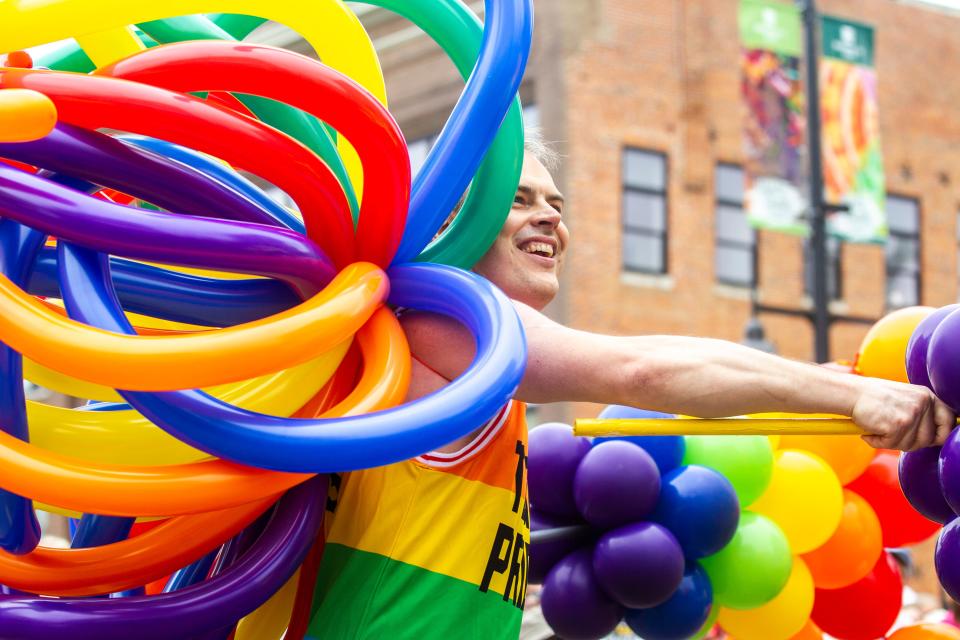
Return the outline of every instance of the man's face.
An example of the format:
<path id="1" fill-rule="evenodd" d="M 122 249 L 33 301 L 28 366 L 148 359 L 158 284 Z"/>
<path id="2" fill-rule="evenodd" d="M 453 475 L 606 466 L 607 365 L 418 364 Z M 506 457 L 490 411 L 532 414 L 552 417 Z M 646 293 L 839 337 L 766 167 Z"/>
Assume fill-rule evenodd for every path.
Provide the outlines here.
<path id="1" fill-rule="evenodd" d="M 509 297 L 539 309 L 545 307 L 557 293 L 559 286 L 558 275 L 570 234 L 562 221 L 563 198 L 546 168 L 531 154 L 526 152 L 519 184 L 511 211 L 494 244 L 473 269 L 501 288 Z"/>

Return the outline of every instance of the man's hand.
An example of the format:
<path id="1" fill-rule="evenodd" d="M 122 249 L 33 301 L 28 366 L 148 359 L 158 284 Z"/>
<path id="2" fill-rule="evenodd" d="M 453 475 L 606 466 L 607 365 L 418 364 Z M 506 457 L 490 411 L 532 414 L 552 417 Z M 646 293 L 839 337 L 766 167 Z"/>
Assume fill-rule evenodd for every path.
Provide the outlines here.
<path id="1" fill-rule="evenodd" d="M 862 438 L 873 447 L 911 451 L 921 448 L 942 444 L 956 425 L 956 416 L 952 409 L 941 401 L 928 389 L 924 387 L 876 379 L 863 379 L 864 385 L 852 411 L 852 417 L 855 423 L 869 433 Z"/>

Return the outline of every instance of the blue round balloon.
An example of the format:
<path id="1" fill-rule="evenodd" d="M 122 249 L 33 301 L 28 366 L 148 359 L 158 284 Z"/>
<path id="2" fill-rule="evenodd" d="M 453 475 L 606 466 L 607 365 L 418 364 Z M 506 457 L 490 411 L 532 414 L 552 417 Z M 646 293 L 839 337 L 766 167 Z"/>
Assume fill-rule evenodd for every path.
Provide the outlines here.
<path id="1" fill-rule="evenodd" d="M 685 439 L 681 436 L 617 436 L 611 437 L 595 438 L 594 445 L 611 440 L 625 440 L 631 442 L 644 449 L 654 460 L 661 475 L 681 465 L 685 450 Z M 618 419 L 675 418 L 676 415 L 619 405 L 608 405 L 597 417 L 601 419 Z"/>
<path id="2" fill-rule="evenodd" d="M 712 602 L 712 588 L 706 573 L 697 563 L 690 563 L 679 586 L 672 596 L 664 603 L 655 607 L 644 609 L 628 609 L 624 620 L 634 632 L 646 640 L 683 640 L 697 633 L 708 619 Z"/>
<path id="3" fill-rule="evenodd" d="M 696 559 L 714 554 L 728 544 L 735 534 L 739 520 L 740 506 L 735 490 L 728 479 L 714 470 L 698 465 L 687 465 L 670 472 L 662 478 L 660 499 L 650 519 L 662 524 L 674 534 L 688 558 Z"/>

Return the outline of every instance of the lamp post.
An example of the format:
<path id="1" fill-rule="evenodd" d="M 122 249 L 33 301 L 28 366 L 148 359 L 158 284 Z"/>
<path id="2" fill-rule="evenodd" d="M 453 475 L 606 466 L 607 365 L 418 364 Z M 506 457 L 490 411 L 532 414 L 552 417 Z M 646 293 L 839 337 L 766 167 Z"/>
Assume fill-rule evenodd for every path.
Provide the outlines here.
<path id="1" fill-rule="evenodd" d="M 813 280 L 812 285 L 813 308 L 809 310 L 763 304 L 758 301 L 755 288 L 752 296 L 751 317 L 745 330 L 744 344 L 748 337 L 758 313 L 771 313 L 806 318 L 811 322 L 814 332 L 814 353 L 815 361 L 822 363 L 830 360 L 830 328 L 833 322 L 839 321 L 870 325 L 876 323 L 876 318 L 834 314 L 830 312 L 828 287 L 826 215 L 828 211 L 840 211 L 848 209 L 845 205 L 833 205 L 825 202 L 822 164 L 821 119 L 819 81 L 820 32 L 819 15 L 816 8 L 816 0 L 796 0 L 796 6 L 800 9 L 803 32 L 806 75 L 804 85 L 807 119 L 810 225 L 811 229 L 810 238 Z"/>
<path id="2" fill-rule="evenodd" d="M 753 314 L 748 320 L 744 328 L 744 333 L 740 344 L 768 353 L 777 354 L 778 352 L 775 345 L 770 341 L 766 339 L 765 331 L 759 319 Z"/>
<path id="3" fill-rule="evenodd" d="M 820 94 L 819 87 L 819 20 L 815 0 L 798 0 L 802 18 L 806 67 L 805 98 L 807 113 L 807 128 L 809 163 L 809 194 L 811 218 L 811 251 L 813 263 L 813 319 L 815 341 L 814 350 L 816 362 L 829 361 L 829 332 L 831 321 L 829 310 L 826 233 L 826 214 L 823 195 L 824 188 L 822 167 Z"/>

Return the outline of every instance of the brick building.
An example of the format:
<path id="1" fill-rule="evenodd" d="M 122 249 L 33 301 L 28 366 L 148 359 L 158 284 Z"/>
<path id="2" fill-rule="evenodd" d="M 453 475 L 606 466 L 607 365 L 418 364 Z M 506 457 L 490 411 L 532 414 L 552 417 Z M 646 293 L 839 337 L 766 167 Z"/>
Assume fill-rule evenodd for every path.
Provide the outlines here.
<path id="1" fill-rule="evenodd" d="M 740 340 L 751 313 L 751 290 L 762 304 L 803 311 L 811 306 L 804 270 L 804 240 L 779 234 L 749 231 L 742 210 L 742 117 L 736 0 L 537 0 L 535 42 L 521 94 L 527 111 L 566 159 L 556 178 L 568 201 L 565 216 L 573 237 L 564 275 L 563 293 L 548 312 L 571 327 L 606 333 L 677 333 Z M 953 72 L 960 67 L 960 13 L 922 3 L 891 0 L 820 0 L 821 12 L 863 22 L 875 28 L 881 134 L 892 237 L 887 246 L 831 244 L 831 311 L 844 315 L 878 319 L 888 309 L 919 303 L 938 306 L 958 300 L 958 250 L 960 203 L 960 78 Z M 443 52 L 413 25 L 384 10 L 354 4 L 378 49 L 386 78 L 391 110 L 405 132 L 415 167 L 419 166 L 464 85 Z M 813 358 L 813 327 L 803 317 L 764 313 L 759 316 L 768 338 L 782 356 Z M 832 358 L 851 360 L 868 325 L 838 321 L 831 330 Z M 284 46 L 307 49 L 294 35 L 270 24 L 259 38 Z M 596 407 L 545 407 L 540 416 L 567 419 L 596 413 Z M 473 1 L 470 7 L 482 14 L 483 2 Z M 756 246 L 756 270 L 750 255 Z"/>
<path id="2" fill-rule="evenodd" d="M 737 0 L 536 0 L 536 40 L 520 94 L 527 114 L 566 158 L 556 180 L 567 199 L 565 218 L 573 234 L 560 298 L 547 310 L 554 318 L 579 329 L 618 334 L 678 333 L 741 340 L 751 312 L 751 291 L 762 304 L 809 311 L 802 239 L 774 233 L 751 233 L 743 218 L 740 164 L 743 160 Z M 831 244 L 831 312 L 876 319 L 892 308 L 914 304 L 938 306 L 957 301 L 960 235 L 960 19 L 960 12 L 908 0 L 819 0 L 820 12 L 865 23 L 875 28 L 881 135 L 892 237 L 888 247 Z M 444 54 L 417 28 L 383 10 L 353 4 L 377 46 L 386 79 L 391 109 L 406 134 L 414 167 L 419 167 L 464 84 Z M 802 359 L 813 358 L 813 331 L 805 317 L 761 313 L 766 335 L 781 355 Z M 838 321 L 830 333 L 833 359 L 852 359 L 868 325 Z M 909 583 L 928 594 L 938 593 L 931 540 L 916 550 L 917 568 Z M 531 422 L 597 415 L 598 406 L 540 406 Z M 261 40 L 308 52 L 301 40 L 276 25 L 267 25 L 258 35 Z M 467 3 L 482 16 L 483 1 Z M 756 270 L 749 255 L 756 246 Z"/>

